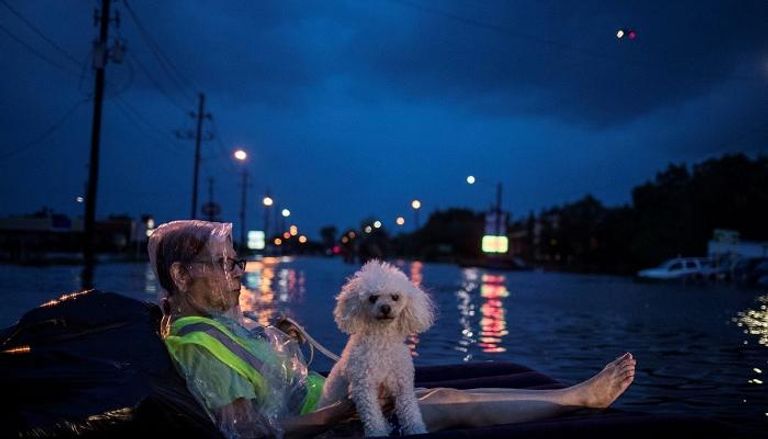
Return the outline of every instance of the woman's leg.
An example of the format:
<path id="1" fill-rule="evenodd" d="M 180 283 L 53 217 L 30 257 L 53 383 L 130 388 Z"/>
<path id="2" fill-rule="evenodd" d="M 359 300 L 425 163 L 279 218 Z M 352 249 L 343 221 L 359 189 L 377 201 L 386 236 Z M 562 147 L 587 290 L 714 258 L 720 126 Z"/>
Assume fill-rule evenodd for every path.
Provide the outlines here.
<path id="1" fill-rule="evenodd" d="M 452 389 L 418 389 L 419 405 L 429 432 L 454 427 L 471 427 L 521 422 L 550 417 L 580 408 L 606 408 L 623 393 L 633 380 L 636 362 L 629 353 L 606 365 L 603 370 L 588 380 L 565 389 L 545 390 L 505 389 L 494 388 L 462 390 Z"/>

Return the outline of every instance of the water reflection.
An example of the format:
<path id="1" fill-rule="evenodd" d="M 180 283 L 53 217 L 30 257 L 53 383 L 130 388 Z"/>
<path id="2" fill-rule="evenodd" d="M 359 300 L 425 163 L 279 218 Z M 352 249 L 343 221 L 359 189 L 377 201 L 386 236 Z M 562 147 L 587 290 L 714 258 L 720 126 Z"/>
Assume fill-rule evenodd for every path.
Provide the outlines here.
<path id="1" fill-rule="evenodd" d="M 261 260 L 249 261 L 242 282 L 240 298 L 240 307 L 243 312 L 256 319 L 245 317 L 246 326 L 265 325 L 272 323 L 274 318 L 279 314 L 284 314 L 288 304 L 302 301 L 305 291 L 305 275 L 303 271 L 298 271 L 289 267 L 280 267 L 281 262 L 287 262 L 280 258 L 265 258 Z"/>
<path id="2" fill-rule="evenodd" d="M 463 361 L 470 361 L 473 356 L 471 351 L 472 345 L 477 345 L 484 353 L 493 354 L 502 353 L 507 350 L 503 345 L 503 339 L 508 334 L 504 298 L 508 297 L 509 292 L 506 286 L 506 279 L 505 275 L 481 273 L 479 269 L 471 268 L 462 270 L 462 283 L 456 294 L 461 335 L 454 349 L 465 354 Z M 482 302 L 478 307 L 476 303 L 478 290 Z M 479 307 L 480 313 L 479 325 L 477 323 L 475 317 Z M 475 327 L 479 327 L 477 332 Z"/>
<path id="3" fill-rule="evenodd" d="M 150 295 L 156 296 L 158 292 L 156 275 L 155 274 L 151 264 L 146 264 L 144 274 L 144 292 Z"/>
<path id="4" fill-rule="evenodd" d="M 768 347 L 768 295 L 758 296 L 756 300 L 759 304 L 759 309 L 748 309 L 738 313 L 738 317 L 733 319 L 739 327 L 746 327 L 745 333 L 757 336 L 759 344 Z"/>
<path id="5" fill-rule="evenodd" d="M 413 261 L 410 265 L 410 279 L 418 288 L 421 284 L 423 277 L 422 273 L 423 265 L 420 261 Z M 417 347 L 420 341 L 420 338 L 418 334 L 410 334 L 406 339 L 406 343 L 411 353 L 411 355 L 415 357 L 418 356 Z"/>
<path id="6" fill-rule="evenodd" d="M 462 269 L 462 285 L 456 293 L 458 303 L 457 305 L 459 313 L 459 322 L 461 329 L 461 335 L 455 349 L 465 354 L 462 361 L 471 361 L 472 355 L 469 351 L 472 344 L 476 342 L 472 325 L 472 321 L 476 311 L 476 307 L 472 300 L 472 292 L 478 288 L 479 270 L 472 268 Z"/>
<path id="7" fill-rule="evenodd" d="M 499 353 L 507 351 L 502 345 L 503 337 L 508 335 L 505 317 L 506 313 L 503 302 L 503 299 L 507 297 L 509 293 L 506 287 L 506 277 L 502 275 L 482 274 L 482 283 L 480 289 L 481 295 L 485 300 L 483 304 L 480 308 L 482 315 L 480 322 L 481 331 L 480 342 L 477 344 L 482 347 L 484 352 L 491 353 Z"/>
<path id="8" fill-rule="evenodd" d="M 740 327 L 744 327 L 744 333 L 750 335 L 757 336 L 758 344 L 768 347 L 768 295 L 763 295 L 756 299 L 759 309 L 748 309 L 738 313 L 737 317 L 732 320 Z M 748 379 L 747 383 L 753 385 L 764 385 L 763 371 L 757 367 L 753 367 L 754 376 Z M 743 344 L 749 344 L 746 339 Z"/>
<path id="9" fill-rule="evenodd" d="M 413 261 L 410 265 L 410 279 L 417 287 L 421 285 L 423 279 L 422 274 L 423 264 L 419 261 Z"/>

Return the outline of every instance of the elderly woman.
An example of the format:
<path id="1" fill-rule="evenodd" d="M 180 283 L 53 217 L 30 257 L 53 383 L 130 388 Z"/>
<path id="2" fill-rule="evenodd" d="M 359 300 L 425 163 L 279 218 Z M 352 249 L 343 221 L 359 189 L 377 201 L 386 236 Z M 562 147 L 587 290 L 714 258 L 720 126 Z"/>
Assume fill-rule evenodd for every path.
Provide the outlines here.
<path id="1" fill-rule="evenodd" d="M 307 369 L 295 342 L 285 334 L 271 327 L 248 330 L 240 323 L 239 296 L 246 261 L 237 258 L 232 242 L 231 224 L 196 221 L 175 221 L 159 226 L 150 238 L 148 249 L 151 263 L 164 290 L 161 305 L 164 314 L 161 331 L 169 351 L 192 392 L 226 437 L 250 437 L 316 434 L 350 418 L 355 412 L 350 400 L 338 401 L 324 407 L 316 406 L 322 391 L 323 377 Z M 454 389 L 418 389 L 419 405 L 429 431 L 462 426 L 482 426 L 526 421 L 553 416 L 575 408 L 605 408 L 625 391 L 634 378 L 635 361 L 629 353 L 606 365 L 603 370 L 588 380 L 564 389 L 549 390 L 495 389 L 458 390 Z"/>

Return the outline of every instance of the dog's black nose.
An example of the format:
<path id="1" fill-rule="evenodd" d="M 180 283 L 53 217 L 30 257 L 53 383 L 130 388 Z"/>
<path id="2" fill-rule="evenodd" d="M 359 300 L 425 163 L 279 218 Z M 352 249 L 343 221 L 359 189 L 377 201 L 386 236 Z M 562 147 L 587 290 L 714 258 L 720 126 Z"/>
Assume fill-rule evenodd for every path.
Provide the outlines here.
<path id="1" fill-rule="evenodd" d="M 390 305 L 385 304 L 380 307 L 382 314 L 386 315 L 390 314 L 391 310 L 391 309 Z"/>

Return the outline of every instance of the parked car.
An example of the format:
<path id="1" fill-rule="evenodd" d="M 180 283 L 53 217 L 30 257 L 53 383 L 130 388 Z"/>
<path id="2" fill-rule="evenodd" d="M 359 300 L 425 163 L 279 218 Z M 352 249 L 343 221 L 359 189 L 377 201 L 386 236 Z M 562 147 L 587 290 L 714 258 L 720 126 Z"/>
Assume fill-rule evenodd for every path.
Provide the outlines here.
<path id="1" fill-rule="evenodd" d="M 698 280 L 707 279 L 716 275 L 716 270 L 711 261 L 706 258 L 675 258 L 666 261 L 657 267 L 642 270 L 637 273 L 638 278 L 649 280 L 670 280 L 679 279 L 683 280 L 692 279 Z"/>

